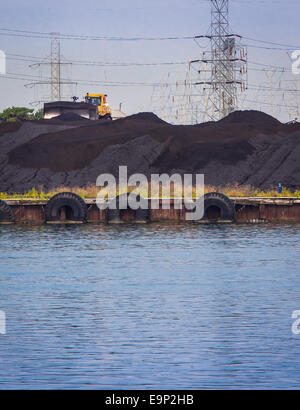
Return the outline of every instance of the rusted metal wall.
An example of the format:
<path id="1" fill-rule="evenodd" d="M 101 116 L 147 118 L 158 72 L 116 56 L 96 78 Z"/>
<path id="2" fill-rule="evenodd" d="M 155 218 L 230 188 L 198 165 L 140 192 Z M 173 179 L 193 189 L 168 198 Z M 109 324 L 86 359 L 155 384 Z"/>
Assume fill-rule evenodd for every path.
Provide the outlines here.
<path id="1" fill-rule="evenodd" d="M 246 222 L 251 221 L 257 219 L 272 221 L 278 221 L 282 220 L 289 221 L 300 221 L 300 204 L 285 205 L 275 204 L 270 204 L 252 205 L 236 205 L 236 222 Z"/>
<path id="2" fill-rule="evenodd" d="M 44 223 L 45 221 L 44 205 L 24 205 L 20 204 L 22 205 L 16 205 L 12 206 L 15 222 L 24 223 Z"/>
<path id="3" fill-rule="evenodd" d="M 246 200 L 235 200 L 236 214 L 236 222 L 249 222 L 257 220 L 282 221 L 300 221 L 300 201 L 276 201 L 273 203 L 267 203 L 263 200 Z M 41 201 L 36 203 L 24 203 L 21 201 L 15 201 L 9 204 L 12 208 L 16 222 L 21 223 L 45 223 L 45 207 L 46 203 Z M 150 221 L 185 221 L 186 209 L 175 209 L 172 203 L 170 209 L 162 209 L 162 203 L 160 200 L 160 209 L 150 209 L 149 217 Z M 96 204 L 90 201 L 87 203 L 88 209 L 88 214 L 87 221 L 92 223 L 107 222 L 107 210 L 99 210 Z"/>
<path id="4" fill-rule="evenodd" d="M 99 208 L 94 204 L 90 205 L 88 205 L 88 212 L 87 221 L 92 223 L 101 221 L 104 222 L 106 221 L 106 211 L 104 210 L 99 210 Z"/>
<path id="5" fill-rule="evenodd" d="M 180 210 L 172 208 L 168 210 L 164 209 L 152 210 L 150 210 L 150 220 L 153 221 L 164 221 L 168 220 L 177 221 L 185 221 L 185 209 Z"/>

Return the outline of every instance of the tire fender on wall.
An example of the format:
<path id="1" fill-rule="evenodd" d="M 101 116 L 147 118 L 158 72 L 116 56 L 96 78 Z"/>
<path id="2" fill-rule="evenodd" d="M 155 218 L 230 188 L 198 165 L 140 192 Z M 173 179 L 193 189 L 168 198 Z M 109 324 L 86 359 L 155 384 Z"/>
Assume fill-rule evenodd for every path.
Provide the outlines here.
<path id="1" fill-rule="evenodd" d="M 235 219 L 235 208 L 234 204 L 230 198 L 221 193 L 215 192 L 211 192 L 213 193 L 208 193 L 204 195 L 204 215 L 201 221 L 206 222 L 233 222 Z M 210 214 L 212 210 L 216 210 L 216 221 Z"/>
<path id="2" fill-rule="evenodd" d="M 51 198 L 47 204 L 45 208 L 45 215 L 47 223 L 58 223 L 62 222 L 67 223 L 82 223 L 86 222 L 87 214 L 87 206 L 84 200 L 79 196 L 71 192 L 64 192 L 56 195 Z M 68 219 L 62 221 L 60 214 L 62 208 L 67 208 L 71 210 L 72 216 Z"/>
<path id="3" fill-rule="evenodd" d="M 0 201 L 0 224 L 9 224 L 14 223 L 14 215 L 12 209 L 5 201 L 1 200 Z"/>

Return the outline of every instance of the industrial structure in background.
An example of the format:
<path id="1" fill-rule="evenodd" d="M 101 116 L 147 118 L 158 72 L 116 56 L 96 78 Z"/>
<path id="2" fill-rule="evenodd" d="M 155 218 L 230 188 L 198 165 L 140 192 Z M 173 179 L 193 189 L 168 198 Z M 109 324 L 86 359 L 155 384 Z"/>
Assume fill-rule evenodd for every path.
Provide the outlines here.
<path id="1" fill-rule="evenodd" d="M 62 99 L 61 88 L 61 60 L 60 45 L 60 41 L 58 37 L 54 34 L 53 33 L 53 38 L 51 42 L 51 58 L 50 62 L 51 70 L 51 80 L 50 84 L 51 88 L 51 101 L 55 101 L 55 100 L 59 101 Z"/>
<path id="2" fill-rule="evenodd" d="M 207 117 L 212 120 L 218 120 L 226 116 L 238 108 L 238 96 L 240 92 L 244 92 L 247 87 L 247 51 L 244 47 L 240 45 L 241 36 L 230 33 L 229 24 L 229 0 L 211 0 L 211 16 L 210 39 L 211 45 L 210 56 L 209 52 L 196 62 L 200 63 L 199 76 L 200 74 L 200 81 L 196 82 L 196 85 L 202 86 L 202 89 L 207 91 L 207 97 L 205 103 Z M 210 74 L 210 80 L 202 79 L 201 76 L 204 71 L 203 65 L 207 66 Z"/>
<path id="3" fill-rule="evenodd" d="M 194 124 L 209 121 L 217 121 L 239 108 L 239 95 L 247 89 L 248 76 L 247 63 L 247 49 L 241 45 L 241 36 L 230 33 L 229 20 L 229 0 L 211 0 L 211 25 L 208 35 L 195 36 L 195 40 L 210 39 L 210 50 L 202 52 L 201 58 L 190 62 L 187 72 L 175 77 L 170 74 L 166 81 L 162 80 L 158 96 L 156 90 L 154 91 L 153 100 L 157 113 L 164 119 L 173 123 Z"/>
<path id="4" fill-rule="evenodd" d="M 39 106 L 44 103 L 48 102 L 59 101 L 66 98 L 63 93 L 63 86 L 67 85 L 72 86 L 77 84 L 77 83 L 68 79 L 62 79 L 62 68 L 72 64 L 72 63 L 63 60 L 61 53 L 60 46 L 60 33 L 51 33 L 51 45 L 50 56 L 49 61 L 45 61 L 32 64 L 28 67 L 33 68 L 41 68 L 40 76 L 40 80 L 24 85 L 27 87 L 33 88 L 35 89 L 40 86 L 45 86 L 50 87 L 50 94 L 31 102 L 31 105 L 35 106 Z M 45 79 L 42 74 L 42 68 L 46 66 L 50 67 L 50 78 Z"/>
<path id="5" fill-rule="evenodd" d="M 156 113 L 160 117 L 171 124 L 193 124 L 219 120 L 237 109 L 255 109 L 266 112 L 279 119 L 282 111 L 286 112 L 285 121 L 298 122 L 300 117 L 299 92 L 299 76 L 294 76 L 290 67 L 266 63 L 266 52 L 282 50 L 289 56 L 289 63 L 292 63 L 291 54 L 295 46 L 289 46 L 259 39 L 243 38 L 231 31 L 229 21 L 229 0 L 210 0 L 211 14 L 211 23 L 207 34 L 190 37 L 183 37 L 178 39 L 189 39 L 195 42 L 201 50 L 196 59 L 190 61 L 162 63 L 182 68 L 162 74 L 161 82 L 139 84 L 133 83 L 106 81 L 99 80 L 91 81 L 87 78 L 77 81 L 82 84 L 101 86 L 100 92 L 107 93 L 102 87 L 105 82 L 106 87 L 128 85 L 153 86 L 153 93 L 150 107 L 146 109 Z M 40 75 L 30 76 L 26 75 L 25 79 L 32 77 L 32 83 L 24 85 L 34 89 L 35 100 L 30 104 L 39 109 L 43 103 L 66 101 L 72 106 L 71 96 L 77 93 L 72 87 L 78 83 L 70 80 L 73 75 L 67 71 L 77 64 L 87 65 L 119 67 L 151 65 L 143 62 L 135 64 L 126 62 L 120 63 L 81 61 L 67 61 L 61 54 L 60 39 L 88 39 L 90 36 L 65 36 L 58 33 L 44 33 L 46 38 L 51 39 L 51 52 L 45 59 L 11 54 L 9 58 L 23 61 L 19 57 L 33 58 L 32 63 L 31 68 L 39 67 Z M 249 68 L 251 81 L 248 87 L 248 65 L 247 46 L 261 49 L 264 54 L 261 61 L 249 61 Z M 112 119 L 124 118 L 125 114 L 120 110 L 110 110 Z M 100 103 L 98 107 L 99 114 L 106 108 Z M 261 73 L 261 79 L 252 76 L 253 72 Z M 42 72 L 45 66 L 49 71 L 45 77 Z M 116 40 L 115 38 L 95 37 L 99 39 Z M 44 85 L 44 96 L 40 94 Z M 244 41 L 255 42 L 246 45 Z M 161 38 L 152 38 L 152 40 L 161 40 Z M 120 37 L 120 41 L 128 40 Z M 94 106 L 93 111 L 97 114 Z"/>
<path id="6" fill-rule="evenodd" d="M 75 85 L 78 83 L 62 78 L 62 66 L 72 64 L 68 62 L 62 61 L 60 46 L 60 33 L 51 33 L 51 47 L 50 62 L 41 62 L 30 65 L 31 68 L 45 66 L 50 66 L 50 79 L 46 80 L 42 79 L 26 85 L 28 87 L 35 87 L 41 85 L 50 85 L 50 96 L 32 103 L 34 105 L 41 105 L 43 102 L 44 116 L 45 119 L 50 119 L 62 115 L 72 113 L 87 119 L 94 120 L 102 119 L 109 120 L 123 118 L 126 116 L 120 109 L 112 111 L 110 107 L 107 103 L 107 95 L 102 93 L 85 94 L 84 101 L 78 102 L 76 101 L 80 98 L 72 97 L 73 101 L 67 101 L 70 99 L 64 96 L 63 89 L 63 85 Z"/>

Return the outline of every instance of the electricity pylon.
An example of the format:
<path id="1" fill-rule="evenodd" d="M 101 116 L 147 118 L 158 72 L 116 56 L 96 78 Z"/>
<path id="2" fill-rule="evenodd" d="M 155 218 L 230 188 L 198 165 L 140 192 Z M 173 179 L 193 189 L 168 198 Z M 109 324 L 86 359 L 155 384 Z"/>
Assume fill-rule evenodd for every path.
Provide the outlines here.
<path id="1" fill-rule="evenodd" d="M 48 97 L 42 100 L 33 102 L 30 104 L 35 105 L 39 105 L 44 102 L 55 101 L 60 101 L 63 97 L 63 85 L 76 85 L 76 83 L 68 80 L 62 79 L 62 72 L 61 67 L 64 65 L 71 65 L 71 62 L 63 62 L 61 54 L 59 33 L 51 33 L 51 46 L 50 59 L 46 62 L 35 63 L 30 65 L 31 68 L 46 66 L 50 67 L 50 79 L 49 77 L 44 81 L 42 74 L 40 75 L 41 79 L 32 83 L 24 85 L 27 87 L 33 87 L 46 85 L 50 85 L 50 99 L 48 95 Z"/>
<path id="2" fill-rule="evenodd" d="M 247 50 L 240 45 L 241 36 L 230 33 L 229 22 L 229 0 L 211 0 L 211 23 L 209 35 L 196 37 L 201 38 L 205 37 L 210 39 L 211 47 L 210 52 L 205 53 L 205 55 L 202 59 L 191 62 L 209 65 L 210 79 L 201 77 L 203 70 L 198 70 L 199 78 L 195 85 L 202 86 L 208 94 L 205 110 L 207 119 L 220 120 L 238 108 L 238 93 L 246 90 L 247 86 Z"/>
<path id="3" fill-rule="evenodd" d="M 61 100 L 61 60 L 60 45 L 60 41 L 57 33 L 52 33 L 50 65 L 51 69 L 51 78 L 50 82 L 51 92 L 51 101 L 57 101 Z"/>

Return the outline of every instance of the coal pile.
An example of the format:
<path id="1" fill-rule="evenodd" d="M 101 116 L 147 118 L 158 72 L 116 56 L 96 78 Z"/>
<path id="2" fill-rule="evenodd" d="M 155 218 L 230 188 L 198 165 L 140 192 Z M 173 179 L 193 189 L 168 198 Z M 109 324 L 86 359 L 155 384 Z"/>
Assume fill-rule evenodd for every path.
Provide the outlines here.
<path id="1" fill-rule="evenodd" d="M 279 126 L 281 124 L 278 120 L 271 116 L 259 111 L 249 110 L 251 111 L 236 111 L 231 114 L 218 122 L 221 124 L 238 124 L 236 123 L 244 124 L 242 123 L 252 124 L 256 127 L 260 127 L 265 128 L 269 127 L 270 128 Z"/>
<path id="2" fill-rule="evenodd" d="M 154 173 L 205 173 L 205 183 L 216 186 L 223 186 L 229 184 L 251 185 L 258 188 L 266 189 L 275 187 L 279 181 L 291 189 L 300 188 L 300 124 L 285 125 L 267 114 L 256 111 L 237 111 L 220 121 L 201 124 L 193 126 L 175 126 L 165 122 L 152 113 L 141 113 L 115 121 L 89 121 L 79 124 L 75 121 L 57 120 L 51 126 L 49 121 L 32 124 L 25 123 L 15 132 L 1 134 L 0 124 L 0 151 L 4 165 L 0 170 L 0 191 L 19 192 L 28 190 L 35 186 L 42 186 L 46 189 L 51 189 L 62 185 L 68 187 L 95 184 L 98 174 L 109 173 L 118 176 L 119 165 L 127 165 L 129 174 L 142 173 L 148 176 Z M 33 129 L 30 135 L 30 125 Z"/>

